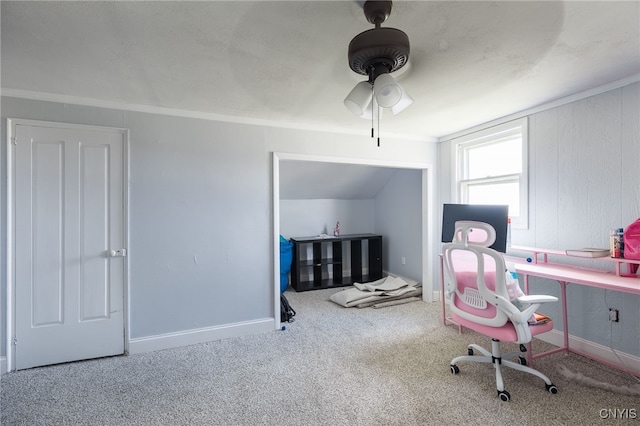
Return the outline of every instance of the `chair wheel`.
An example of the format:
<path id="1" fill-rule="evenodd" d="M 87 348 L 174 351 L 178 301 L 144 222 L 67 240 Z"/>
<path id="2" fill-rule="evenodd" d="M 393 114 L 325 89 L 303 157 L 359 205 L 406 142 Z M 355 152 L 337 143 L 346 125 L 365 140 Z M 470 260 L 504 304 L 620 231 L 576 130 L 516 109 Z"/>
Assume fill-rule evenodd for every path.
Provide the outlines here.
<path id="1" fill-rule="evenodd" d="M 451 365 L 450 367 L 451 373 L 455 375 L 456 374 L 458 374 L 460 370 L 459 369 L 457 365 Z"/>
<path id="2" fill-rule="evenodd" d="M 473 356 L 474 354 L 474 353 L 473 349 L 469 347 L 468 350 L 468 352 L 467 352 L 469 356 Z"/>
<path id="3" fill-rule="evenodd" d="M 505 390 L 501 391 L 498 391 L 498 395 L 501 400 L 505 402 L 511 401 L 510 400 L 510 393 Z"/>
<path id="4" fill-rule="evenodd" d="M 545 385 L 547 391 L 553 394 L 557 394 L 559 391 L 559 390 L 555 385 L 551 384 L 549 385 Z"/>
<path id="5" fill-rule="evenodd" d="M 526 366 L 527 365 L 527 361 L 525 357 L 520 356 L 519 359 L 519 364 L 524 365 L 522 366 Z"/>

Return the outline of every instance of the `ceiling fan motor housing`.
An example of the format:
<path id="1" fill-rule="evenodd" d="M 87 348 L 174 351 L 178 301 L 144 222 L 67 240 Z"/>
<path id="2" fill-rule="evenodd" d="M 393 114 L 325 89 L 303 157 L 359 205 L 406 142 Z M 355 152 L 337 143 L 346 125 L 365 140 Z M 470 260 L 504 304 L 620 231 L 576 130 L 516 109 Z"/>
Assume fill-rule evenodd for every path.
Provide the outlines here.
<path id="1" fill-rule="evenodd" d="M 392 1 L 366 1 L 363 7 L 366 20 L 376 26 L 372 29 L 362 32 L 352 39 L 348 48 L 348 59 L 350 68 L 356 73 L 369 76 L 371 83 L 379 75 L 383 73 L 390 73 L 403 67 L 409 59 L 410 47 L 408 36 L 402 31 L 392 28 L 383 28 L 379 25 L 386 21 L 392 10 Z"/>
<path id="2" fill-rule="evenodd" d="M 369 75 L 372 68 L 377 69 L 373 72 L 377 74 L 387 72 L 392 72 L 401 68 L 407 63 L 410 51 L 410 46 L 408 36 L 403 31 L 393 28 L 375 28 L 363 32 L 357 35 L 350 43 L 348 49 L 348 59 L 350 67 L 354 72 L 364 75 Z"/>

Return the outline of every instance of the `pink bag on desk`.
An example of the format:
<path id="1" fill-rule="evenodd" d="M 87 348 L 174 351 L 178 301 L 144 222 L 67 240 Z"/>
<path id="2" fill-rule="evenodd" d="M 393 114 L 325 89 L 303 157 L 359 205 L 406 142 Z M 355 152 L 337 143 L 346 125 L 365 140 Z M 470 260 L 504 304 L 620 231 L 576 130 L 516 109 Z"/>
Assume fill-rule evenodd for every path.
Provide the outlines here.
<path id="1" fill-rule="evenodd" d="M 624 232 L 623 240 L 624 246 L 623 256 L 627 259 L 640 260 L 640 219 L 638 219 L 628 226 Z"/>

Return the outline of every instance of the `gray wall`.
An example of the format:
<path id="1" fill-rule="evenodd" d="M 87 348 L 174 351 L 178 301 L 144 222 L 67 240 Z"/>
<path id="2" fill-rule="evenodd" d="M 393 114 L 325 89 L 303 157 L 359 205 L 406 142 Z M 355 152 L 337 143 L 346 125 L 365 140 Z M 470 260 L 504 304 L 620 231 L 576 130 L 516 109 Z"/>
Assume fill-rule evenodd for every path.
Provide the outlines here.
<path id="1" fill-rule="evenodd" d="M 374 199 L 343 200 L 333 199 L 306 199 L 302 200 L 280 200 L 280 232 L 285 238 L 309 236 L 314 236 L 324 233 L 332 235 L 337 220 L 341 222 L 341 234 L 371 233 L 376 232 L 374 226 Z"/>
<path id="2" fill-rule="evenodd" d="M 387 271 L 422 282 L 422 257 L 423 253 L 422 242 L 422 170 L 404 170 L 396 172 L 388 183 L 378 194 L 375 199 L 375 226 L 376 232 L 386 237 L 383 245 L 384 267 Z M 431 283 L 427 283 L 423 286 L 429 291 L 432 287 Z M 401 261 L 402 256 L 406 258 L 404 266 Z"/>
<path id="3" fill-rule="evenodd" d="M 362 136 L 344 135 L 271 127 L 237 124 L 163 115 L 32 100 L 2 97 L 2 145 L 0 151 L 2 203 L 0 207 L 2 238 L 0 242 L 2 270 L 6 270 L 6 117 L 126 128 L 130 129 L 130 280 L 130 338 L 137 338 L 274 317 L 273 225 L 272 152 L 286 152 L 299 154 L 407 163 L 436 163 L 436 144 L 385 138 L 381 148 L 372 142 L 365 126 Z M 2 313 L 6 312 L 6 275 L 0 277 L 0 302 Z M 0 330 L 1 357 L 6 355 L 6 329 L 3 315 Z"/>
<path id="4" fill-rule="evenodd" d="M 131 267 L 131 334 L 132 338 L 273 316 L 272 307 L 266 302 L 272 293 L 270 276 L 267 272 L 271 270 L 270 171 L 269 157 L 265 151 L 259 129 L 254 127 L 243 129 L 241 125 L 214 123 L 198 120 L 133 113 L 127 115 L 126 127 L 130 129 L 131 149 L 130 239 Z"/>
<path id="5" fill-rule="evenodd" d="M 534 114 L 529 117 L 529 230 L 512 230 L 512 245 L 559 249 L 590 247 L 608 247 L 608 233 L 611 228 L 626 227 L 640 216 L 640 114 L 640 82 Z M 573 285 L 568 286 L 570 334 L 608 347 L 610 335 L 613 347 L 636 357 L 640 355 L 640 341 L 637 337 L 637 326 L 640 322 L 640 296 Z M 440 204 L 451 200 L 451 142 L 442 142 L 438 148 L 442 171 L 439 176 Z M 558 285 L 550 280 L 534 279 L 531 288 L 536 292 L 558 295 Z M 612 263 L 599 261 L 587 262 L 564 257 L 561 261 L 612 270 Z M 613 324 L 608 321 L 608 307 L 618 308 L 621 313 L 621 322 Z M 560 307 L 557 303 L 554 308 L 545 310 L 556 318 L 560 318 Z M 556 321 L 556 327 L 561 328 L 561 321 Z"/>

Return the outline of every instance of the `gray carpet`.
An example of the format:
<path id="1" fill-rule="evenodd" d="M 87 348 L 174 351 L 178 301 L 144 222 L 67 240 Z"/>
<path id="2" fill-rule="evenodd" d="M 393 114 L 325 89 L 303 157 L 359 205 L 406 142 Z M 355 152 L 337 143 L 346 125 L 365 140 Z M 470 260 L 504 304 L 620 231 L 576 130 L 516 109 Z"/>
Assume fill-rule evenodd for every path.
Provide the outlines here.
<path id="1" fill-rule="evenodd" d="M 137 355 L 101 359 L 33 369 L 7 374 L 1 380 L 1 425 L 431 425 L 503 424 L 540 425 L 638 423 L 640 399 L 566 380 L 558 371 L 558 365 L 616 386 L 630 386 L 636 384 L 630 376 L 575 355 L 556 354 L 536 361 L 536 366 L 548 375 L 561 390 L 556 396 L 546 392 L 542 380 L 511 369 L 505 373 L 505 385 L 512 397 L 511 403 L 497 399 L 492 366 L 487 364 L 460 364 L 460 375 L 450 374 L 449 363 L 452 358 L 465 353 L 468 342 L 487 344 L 487 340 L 468 331 L 460 335 L 454 327 L 440 325 L 439 303 L 426 304 L 421 301 L 376 309 L 343 308 L 329 301 L 329 297 L 336 289 L 302 293 L 286 292 L 291 304 L 297 312 L 296 321 L 288 325 L 286 330 Z M 612 419 L 611 410 L 626 410 L 626 419 Z"/>

